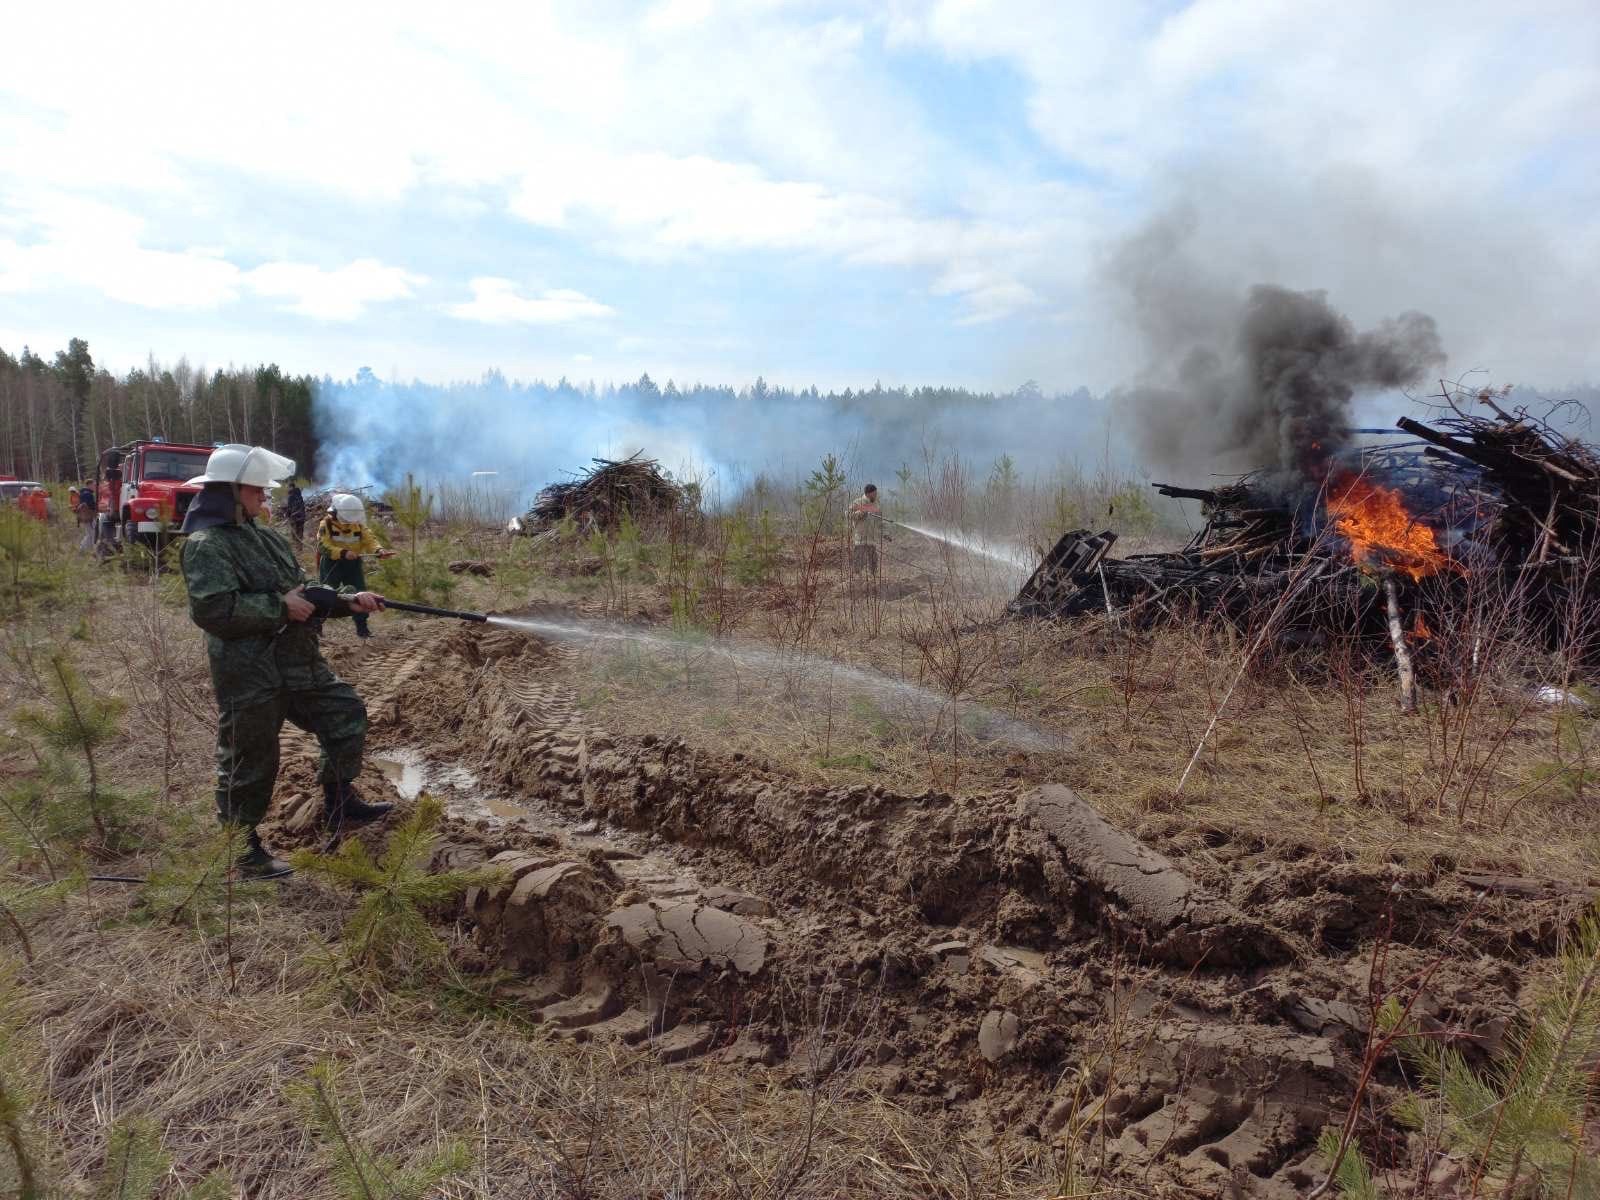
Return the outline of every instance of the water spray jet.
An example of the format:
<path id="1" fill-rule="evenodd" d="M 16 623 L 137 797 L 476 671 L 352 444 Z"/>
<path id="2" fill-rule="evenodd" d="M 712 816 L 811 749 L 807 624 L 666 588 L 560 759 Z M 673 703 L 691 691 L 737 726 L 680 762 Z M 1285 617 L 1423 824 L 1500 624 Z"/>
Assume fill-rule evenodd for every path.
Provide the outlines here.
<path id="1" fill-rule="evenodd" d="M 1002 543 L 996 544 L 951 531 L 943 531 L 886 519 L 886 523 L 919 535 L 989 559 L 1025 574 L 1031 572 L 1036 564 L 1035 558 L 1020 548 Z"/>
<path id="2" fill-rule="evenodd" d="M 585 641 L 635 642 L 675 651 L 694 650 L 758 668 L 795 671 L 806 676 L 822 674 L 851 683 L 865 693 L 881 698 L 892 697 L 924 708 L 943 707 L 949 698 L 924 687 L 871 670 L 824 658 L 801 657 L 758 647 L 738 647 L 687 642 L 639 630 L 611 629 L 584 623 L 498 616 L 488 616 L 489 625 L 518 629 L 562 640 Z M 1021 748 L 1040 750 L 1062 749 L 1065 739 L 970 701 L 965 706 L 969 712 L 980 713 L 996 732 L 996 736 Z"/>

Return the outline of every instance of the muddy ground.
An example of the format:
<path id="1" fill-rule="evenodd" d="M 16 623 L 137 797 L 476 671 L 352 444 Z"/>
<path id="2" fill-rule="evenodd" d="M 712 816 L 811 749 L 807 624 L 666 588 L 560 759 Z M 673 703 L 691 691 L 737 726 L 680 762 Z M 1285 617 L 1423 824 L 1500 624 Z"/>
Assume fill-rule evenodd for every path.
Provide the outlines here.
<path id="1" fill-rule="evenodd" d="M 1080 1147 L 1103 1180 L 1145 1195 L 1300 1196 L 1326 1169 L 1312 1148 L 1322 1127 L 1343 1119 L 1353 1093 L 1371 1008 L 1374 948 L 1387 952 L 1379 993 L 1433 970 L 1416 1012 L 1480 1064 L 1497 1051 L 1532 961 L 1551 954 L 1588 897 L 1581 889 L 1520 898 L 1475 892 L 1449 862 L 1363 862 L 1295 838 L 1191 831 L 1181 816 L 1156 814 L 1121 828 L 1037 763 L 977 792 L 816 785 L 778 763 L 676 737 L 609 731 L 578 704 L 590 663 L 567 644 L 518 630 L 391 620 L 367 646 L 335 639 L 329 657 L 365 696 L 373 723 L 365 791 L 438 794 L 452 813 L 439 864 L 503 863 L 507 884 L 470 893 L 460 911 L 463 967 L 514 972 L 513 991 L 571 1039 L 614 1042 L 671 1062 L 706 1062 L 798 1080 L 834 1072 L 910 1107 L 954 1111 L 978 1128 Z M 317 801 L 312 744 L 294 734 L 271 830 L 280 842 L 311 841 Z M 1381 1121 L 1367 1132 L 1369 1156 L 1424 1185 L 1449 1167 L 1410 1155 L 1403 1133 Z M 1392 1054 L 1367 1093 L 1379 1112 L 1402 1079 Z"/>

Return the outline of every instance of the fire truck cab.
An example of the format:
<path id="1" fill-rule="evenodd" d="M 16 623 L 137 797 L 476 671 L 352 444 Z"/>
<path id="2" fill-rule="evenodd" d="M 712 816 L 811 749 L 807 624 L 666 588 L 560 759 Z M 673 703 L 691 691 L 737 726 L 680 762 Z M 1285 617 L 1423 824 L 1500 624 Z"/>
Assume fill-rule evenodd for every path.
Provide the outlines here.
<path id="1" fill-rule="evenodd" d="M 157 437 L 103 450 L 97 464 L 95 482 L 97 505 L 97 542 L 131 544 L 135 539 L 157 547 L 175 534 L 192 499 L 201 489 L 185 482 L 203 473 L 212 447 L 167 442 Z"/>

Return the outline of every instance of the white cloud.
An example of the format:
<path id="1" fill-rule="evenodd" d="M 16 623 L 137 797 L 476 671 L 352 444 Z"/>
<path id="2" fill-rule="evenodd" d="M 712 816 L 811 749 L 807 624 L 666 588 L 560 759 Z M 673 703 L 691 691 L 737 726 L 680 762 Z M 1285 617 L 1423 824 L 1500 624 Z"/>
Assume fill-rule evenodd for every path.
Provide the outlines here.
<path id="1" fill-rule="evenodd" d="M 565 289 L 549 289 L 534 297 L 519 296 L 515 281 L 494 277 L 479 277 L 471 281 L 473 300 L 450 306 L 448 311 L 457 318 L 494 325 L 517 324 L 549 325 L 564 324 L 614 315 L 614 309 L 577 291 Z"/>
<path id="2" fill-rule="evenodd" d="M 357 260 L 339 268 L 327 270 L 310 264 L 283 262 L 265 264 L 246 273 L 244 280 L 253 291 L 265 296 L 289 301 L 286 310 L 323 320 L 348 321 L 361 317 L 370 304 L 413 297 L 415 288 L 426 281 L 424 277 L 369 258 Z"/>
<path id="3" fill-rule="evenodd" d="M 322 320 L 350 320 L 362 315 L 371 303 L 410 297 L 423 278 L 406 270 L 364 258 L 333 269 L 289 261 L 267 263 L 247 271 L 230 261 L 223 248 L 194 246 L 177 249 L 152 248 L 146 244 L 146 222 L 132 214 L 100 203 L 55 195 L 6 223 L 16 236 L 0 237 L 0 293 L 25 294 L 64 290 L 86 292 L 151 310 L 209 310 L 237 301 L 244 290 L 286 302 L 286 310 Z"/>
<path id="4" fill-rule="evenodd" d="M 136 216 L 99 203 L 57 196 L 15 226 L 38 231 L 34 239 L 0 238 L 0 292 L 26 293 L 65 286 L 93 291 L 119 301 L 153 309 L 209 309 L 237 298 L 240 272 L 236 266 L 209 249 L 154 249 L 141 244 L 143 222 Z"/>
<path id="5" fill-rule="evenodd" d="M 322 235 L 319 204 L 393 216 L 447 253 L 454 230 L 504 207 L 541 230 L 536 273 L 556 278 L 572 258 L 603 253 L 646 264 L 744 256 L 758 273 L 772 257 L 899 270 L 906 290 L 946 298 L 954 321 L 991 325 L 1027 315 L 1093 312 L 1096 252 L 1178 191 L 1203 192 L 1236 263 L 1310 285 L 1459 313 L 1463 354 L 1533 336 L 1545 313 L 1593 311 L 1600 266 L 1600 170 L 1592 115 L 1600 109 L 1600 8 L 1590 0 L 1543 0 L 1532 12 L 1488 0 L 1422 0 L 1399 9 L 1380 0 L 1201 0 L 1104 6 L 1048 0 L 661 1 L 633 8 L 500 0 L 462 11 L 414 2 L 286 0 L 267 23 L 234 6 L 177 0 L 158 9 L 65 0 L 8 14 L 9 57 L 0 92 L 0 290 L 86 287 L 146 308 L 205 308 L 260 294 L 316 319 L 352 321 L 374 304 L 415 295 L 421 277 L 379 261 L 416 260 L 411 245 Z M 580 320 L 608 307 L 582 295 L 525 294 L 499 276 L 478 278 L 455 316 L 499 325 Z M 126 214 L 58 236 L 14 217 L 50 196 L 106 197 L 111 191 L 150 220 L 129 233 Z M 258 178 L 301 204 L 301 212 L 193 235 L 193 214 L 236 204 Z M 1510 225 L 1491 244 L 1540 268 L 1505 267 L 1506 283 L 1462 240 Z M 990 96 L 961 74 L 976 64 L 1015 84 L 1022 109 L 1010 125 L 1009 88 Z M 1059 339 L 1059 356 L 1076 379 L 1086 358 L 1110 359 L 1100 341 Z M 1381 181 L 1384 211 L 1338 187 L 1352 173 Z M 192 241 L 223 242 L 246 271 Z M 150 71 L 150 61 L 184 63 L 182 71 Z M 1246 172 L 1249 190 L 1222 177 Z"/>
<path id="6" fill-rule="evenodd" d="M 711 15 L 713 8 L 711 0 L 660 0 L 646 15 L 644 24 L 646 29 L 657 31 L 675 31 L 700 25 Z"/>

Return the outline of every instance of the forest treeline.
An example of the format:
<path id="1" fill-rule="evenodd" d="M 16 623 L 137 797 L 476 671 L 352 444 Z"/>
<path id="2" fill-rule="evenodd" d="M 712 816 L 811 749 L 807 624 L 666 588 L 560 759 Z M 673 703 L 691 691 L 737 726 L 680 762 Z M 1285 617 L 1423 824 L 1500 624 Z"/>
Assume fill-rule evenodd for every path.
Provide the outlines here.
<path id="1" fill-rule="evenodd" d="M 827 392 L 771 386 L 761 377 L 741 388 L 653 381 L 648 374 L 633 383 L 512 382 L 493 369 L 474 383 L 385 383 L 365 367 L 349 380 L 284 373 L 276 364 L 209 370 L 181 358 L 167 366 L 153 358 L 120 376 L 96 365 L 87 341 L 76 338 L 49 359 L 25 347 L 15 355 L 0 346 L 0 472 L 49 482 L 91 475 L 100 450 L 149 436 L 204 445 L 230 441 L 267 444 L 297 462 L 301 475 L 315 480 L 349 466 L 341 453 L 360 446 L 363 460 L 346 482 L 389 482 L 416 468 L 421 445 L 432 468 L 477 466 L 490 447 L 519 460 L 555 451 L 560 467 L 583 464 L 596 441 L 591 423 L 615 420 L 618 414 L 705 433 L 719 450 L 767 462 L 775 447 L 803 443 L 806 456 L 833 448 L 843 435 L 877 447 L 894 443 L 894 462 L 913 455 L 928 422 L 968 421 L 976 429 L 992 429 L 1002 411 L 1012 426 L 1069 415 L 1076 422 L 1088 417 L 1093 401 L 1087 392 L 1048 397 L 1032 382 L 1003 395 L 944 387 L 847 389 Z M 973 450 L 982 437 L 970 431 L 953 443 Z"/>
<path id="2" fill-rule="evenodd" d="M 204 445 L 231 441 L 269 444 L 298 462 L 304 474 L 315 473 L 315 448 L 312 416 L 314 377 L 286 375 L 275 365 L 207 370 L 182 358 L 168 368 L 153 359 L 119 377 L 95 365 L 88 342 L 75 338 L 48 360 L 25 347 L 15 357 L 0 346 L 0 473 L 45 481 L 76 480 L 92 474 L 100 450 L 150 436 Z"/>
<path id="3" fill-rule="evenodd" d="M 982 466 L 1006 455 L 1027 471 L 1067 457 L 1086 463 L 1110 463 L 1116 396 L 1077 391 L 1048 394 L 1031 382 L 1008 392 L 977 392 L 957 387 L 882 387 L 830 391 L 776 387 L 759 378 L 743 387 L 653 381 L 648 374 L 631 383 L 517 382 L 492 369 L 472 383 L 385 382 L 364 367 L 351 379 L 287 374 L 274 364 L 208 370 L 183 358 L 168 366 L 153 358 L 120 376 L 95 365 L 88 342 L 75 338 L 51 357 L 0 347 L 0 473 L 53 482 L 90 475 L 100 450 L 150 435 L 203 445 L 231 441 L 267 444 L 297 462 L 301 476 L 320 482 L 392 485 L 416 469 L 440 478 L 490 467 L 537 484 L 584 465 L 603 446 L 625 454 L 641 448 L 669 459 L 685 445 L 720 464 L 742 464 L 755 471 L 814 462 L 824 453 L 842 451 L 862 469 L 881 472 L 924 459 L 931 445 Z M 1600 411 L 1600 387 L 1581 385 L 1550 394 L 1518 388 L 1513 400 L 1570 427 L 1571 436 L 1594 440 L 1587 415 Z M 1371 417 L 1385 424 L 1393 417 L 1386 410 Z"/>

